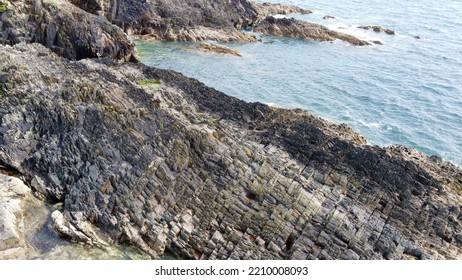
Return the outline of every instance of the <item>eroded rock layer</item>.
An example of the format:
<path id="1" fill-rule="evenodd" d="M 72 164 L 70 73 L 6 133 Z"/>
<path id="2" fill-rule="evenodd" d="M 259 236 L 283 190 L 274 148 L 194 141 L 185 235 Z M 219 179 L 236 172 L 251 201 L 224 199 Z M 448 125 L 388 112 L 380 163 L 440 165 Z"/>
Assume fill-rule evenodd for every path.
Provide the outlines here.
<path id="1" fill-rule="evenodd" d="M 74 60 L 105 57 L 126 61 L 139 61 L 138 57 L 128 36 L 134 35 L 140 38 L 170 41 L 182 41 L 195 42 L 209 40 L 224 42 L 257 42 L 256 36 L 248 32 L 242 32 L 242 28 L 257 27 L 253 30 L 264 34 L 331 41 L 337 38 L 359 46 L 367 43 L 352 36 L 331 31 L 325 27 L 301 21 L 294 22 L 283 20 L 272 21 L 270 15 L 296 13 L 308 15 L 311 11 L 290 5 L 262 3 L 253 3 L 246 0 L 207 0 L 203 1 L 183 0 L 157 0 L 149 1 L 127 0 L 93 0 L 89 1 L 73 0 L 2 0 L 0 14 L 0 44 L 13 45 L 22 42 L 43 44 L 61 56 Z"/>
<path id="2" fill-rule="evenodd" d="M 353 45 L 360 46 L 370 45 L 367 41 L 361 40 L 354 36 L 331 30 L 322 25 L 316 24 L 294 19 L 295 18 L 276 18 L 272 16 L 268 16 L 258 24 L 255 29 L 255 32 L 261 33 L 267 35 L 286 37 L 302 39 L 308 39 L 320 41 L 333 41 L 337 39 L 348 42 Z"/>
<path id="3" fill-rule="evenodd" d="M 51 198 L 65 202 L 64 212 L 54 214 L 59 223 L 102 245 L 118 241 L 129 241 L 154 256 L 168 250 L 185 258 L 200 259 L 421 259 L 460 258 L 462 245 L 461 169 L 439 159 L 399 146 L 386 149 L 366 145 L 364 138 L 344 125 L 334 125 L 300 110 L 276 109 L 257 103 L 247 103 L 225 95 L 181 74 L 130 63 L 118 64 L 110 60 L 82 60 L 74 63 L 55 56 L 41 45 L 18 44 L 14 47 L 0 46 L 0 164 L 14 168 L 21 172 L 30 186 Z M 99 230 L 86 231 L 88 224 L 96 225 Z"/>
<path id="4" fill-rule="evenodd" d="M 138 60 L 133 44 L 123 30 L 109 22 L 106 18 L 88 13 L 73 5 L 65 0 L 1 0 L 9 4 L 4 12 L 0 12 L 0 44 L 8 44 L 12 45 L 22 42 L 30 43 L 35 42 L 43 44 L 59 55 L 71 59 L 107 57 L 119 60 L 134 61 Z"/>
<path id="5" fill-rule="evenodd" d="M 154 39 L 172 41 L 200 41 L 208 39 L 224 42 L 228 41 L 251 42 L 256 40 L 254 36 L 242 33 L 239 29 L 250 25 L 256 20 L 256 13 L 248 0 L 208 0 L 204 1 L 182 0 L 158 0 L 148 1 L 126 0 L 97 0 L 89 1 L 71 0 L 78 6 L 90 12 L 103 15 L 110 21 L 124 29 L 128 34 L 143 35 Z"/>

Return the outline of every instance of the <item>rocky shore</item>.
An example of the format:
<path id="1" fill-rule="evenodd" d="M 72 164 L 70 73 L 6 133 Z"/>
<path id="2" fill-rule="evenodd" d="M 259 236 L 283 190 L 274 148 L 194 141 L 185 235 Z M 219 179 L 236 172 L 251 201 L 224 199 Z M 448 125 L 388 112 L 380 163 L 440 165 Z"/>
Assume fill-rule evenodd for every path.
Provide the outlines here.
<path id="1" fill-rule="evenodd" d="M 460 259 L 462 254 L 462 169 L 449 163 L 402 146 L 383 148 L 367 145 L 366 139 L 345 125 L 332 124 L 305 111 L 274 108 L 258 103 L 247 103 L 222 93 L 175 72 L 153 68 L 137 63 L 133 46 L 125 33 L 140 33 L 146 27 L 159 31 L 169 27 L 175 35 L 186 24 L 219 30 L 236 29 L 250 24 L 258 17 L 252 5 L 245 1 L 202 1 L 192 5 L 190 1 L 111 1 L 36 1 L 9 1 L 6 11 L 1 11 L 0 80 L 0 165 L 23 177 L 27 187 L 12 188 L 8 178 L 0 176 L 0 201 L 2 209 L 0 221 L 13 230 L 0 232 L 2 258 L 27 258 L 27 244 L 23 244 L 17 226 L 22 202 L 7 203 L 28 196 L 29 189 L 65 206 L 51 215 L 56 230 L 74 240 L 102 248 L 123 242 L 132 244 L 154 257 L 169 252 L 186 259 Z M 210 24 L 209 16 L 220 19 L 220 8 L 223 16 L 233 16 L 233 25 Z M 173 9 L 173 4 L 190 12 L 191 23 L 182 22 Z M 22 17 L 29 9 L 34 9 L 39 16 Z M 267 16 L 264 21 L 279 22 Z"/>
<path id="2" fill-rule="evenodd" d="M 252 28 L 265 34 L 274 34 L 268 31 L 269 16 L 277 14 L 308 14 L 312 11 L 290 5 L 261 3 L 253 3 L 246 0 L 195 1 L 165 0 L 144 1 L 130 0 L 121 0 L 117 1 L 99 0 L 84 1 L 76 0 L 2 0 L 3 6 L 1 11 L 0 44 L 16 44 L 20 42 L 37 42 L 46 46 L 59 55 L 74 60 L 78 59 L 108 57 L 123 61 L 139 61 L 133 44 L 127 36 L 135 36 L 139 38 L 170 41 L 199 42 L 206 40 L 221 42 L 254 42 L 258 39 L 252 33 L 242 32 L 242 28 Z M 362 40 L 330 30 L 323 26 L 298 21 L 293 25 L 283 24 L 285 32 L 281 35 L 292 37 L 296 35 L 321 32 L 319 36 L 300 36 L 305 39 L 334 38 L 340 36 L 347 41 L 359 44 Z"/>
<path id="3" fill-rule="evenodd" d="M 333 31 L 321 25 L 306 22 L 294 19 L 295 18 L 277 18 L 272 16 L 268 16 L 261 22 L 260 22 L 254 30 L 259 33 L 267 35 L 303 39 L 310 39 L 320 41 L 333 41 L 337 39 L 344 41 L 356 46 L 360 46 L 371 45 L 367 41 L 361 40 L 354 36 L 339 32 Z"/>

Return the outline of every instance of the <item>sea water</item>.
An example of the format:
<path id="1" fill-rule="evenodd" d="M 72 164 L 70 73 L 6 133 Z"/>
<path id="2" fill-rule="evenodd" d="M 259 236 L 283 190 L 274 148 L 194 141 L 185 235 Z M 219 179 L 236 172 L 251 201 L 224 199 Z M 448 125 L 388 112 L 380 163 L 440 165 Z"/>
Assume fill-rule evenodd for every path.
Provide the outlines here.
<path id="1" fill-rule="evenodd" d="M 348 0 L 338 1 L 316 0 L 290 0 L 272 1 L 267 0 L 263 2 L 283 2 L 314 10 L 312 15 L 292 15 L 297 18 L 325 25 L 332 29 L 355 35 L 363 39 L 381 41 L 383 45 L 356 47 L 340 41 L 330 43 L 261 36 L 261 42 L 244 44 L 226 44 L 242 51 L 243 57 L 225 56 L 190 50 L 195 44 L 136 41 L 143 62 L 147 65 L 179 71 L 223 92 L 247 101 L 255 101 L 292 108 L 302 108 L 336 123 L 346 123 L 365 136 L 371 144 L 383 146 L 402 144 L 415 148 L 429 155 L 437 155 L 462 167 L 462 0 L 417 0 L 413 1 L 393 0 Z M 379 25 L 397 31 L 395 36 L 358 29 L 359 25 Z M 335 19 L 323 20 L 324 15 L 335 16 Z"/>

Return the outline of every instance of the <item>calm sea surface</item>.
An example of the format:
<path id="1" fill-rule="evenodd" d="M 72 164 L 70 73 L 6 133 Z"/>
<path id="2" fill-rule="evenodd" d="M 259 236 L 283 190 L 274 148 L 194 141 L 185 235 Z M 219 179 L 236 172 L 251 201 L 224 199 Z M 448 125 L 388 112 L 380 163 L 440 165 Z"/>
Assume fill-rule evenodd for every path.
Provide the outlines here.
<path id="1" fill-rule="evenodd" d="M 265 2 L 281 2 L 293 4 L 313 10 L 313 14 L 294 17 L 325 25 L 330 28 L 352 34 L 365 39 L 383 41 L 383 46 L 354 47 L 342 42 L 326 43 L 269 37 L 261 37 L 262 42 L 246 44 L 227 44 L 242 51 L 244 57 L 222 56 L 189 50 L 195 44 L 150 42 L 136 41 L 144 64 L 182 72 L 228 94 L 247 101 L 255 101 L 287 107 L 298 107 L 337 123 L 346 123 L 367 137 L 371 144 L 386 146 L 397 143 L 408 145 L 428 154 L 437 155 L 462 167 L 462 0 L 437 1 L 433 0 L 367 0 L 319 1 L 289 0 L 273 1 L 265 0 Z M 378 25 L 395 30 L 398 35 L 392 36 L 359 29 L 357 25 Z M 335 15 L 336 19 L 322 20 L 324 15 Z"/>

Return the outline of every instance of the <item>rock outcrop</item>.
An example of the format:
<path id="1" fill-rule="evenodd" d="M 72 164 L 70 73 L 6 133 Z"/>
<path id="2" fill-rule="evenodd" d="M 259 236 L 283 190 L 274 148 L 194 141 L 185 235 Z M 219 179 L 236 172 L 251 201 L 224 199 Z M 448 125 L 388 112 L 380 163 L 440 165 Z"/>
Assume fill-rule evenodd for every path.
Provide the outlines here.
<path id="1" fill-rule="evenodd" d="M 331 30 L 324 26 L 290 18 L 276 18 L 272 16 L 268 16 L 255 27 L 254 31 L 260 33 L 267 35 L 287 37 L 303 39 L 307 39 L 321 41 L 333 41 L 337 39 L 344 41 L 356 46 L 360 46 L 371 45 L 366 41 L 359 39 L 354 36 L 338 32 Z"/>
<path id="2" fill-rule="evenodd" d="M 313 12 L 310 10 L 291 5 L 283 4 L 261 3 L 253 2 L 255 3 L 252 3 L 253 8 L 256 12 L 256 13 L 258 20 L 262 20 L 271 15 L 278 15 L 299 14 L 310 14 Z"/>
<path id="3" fill-rule="evenodd" d="M 301 14 L 310 14 L 310 10 L 291 5 L 264 3 L 255 3 L 245 0 L 208 0 L 204 1 L 164 0 L 143 1 L 127 0 L 110 1 L 106 0 L 94 0 L 90 1 L 70 0 L 77 6 L 89 12 L 104 16 L 110 21 L 123 29 L 127 34 L 145 38 L 160 40 L 197 42 L 207 40 L 223 42 L 256 42 L 256 37 L 250 34 L 241 32 L 242 28 L 251 27 L 263 20 L 267 15 L 296 13 Z"/>
<path id="4" fill-rule="evenodd" d="M 196 49 L 207 52 L 211 52 L 219 54 L 227 54 L 237 56 L 242 56 L 242 55 L 239 50 L 230 47 L 212 43 L 208 42 L 201 42 L 196 48 Z"/>
<path id="5" fill-rule="evenodd" d="M 360 26 L 357 28 L 368 30 L 372 30 L 377 33 L 383 32 L 389 35 L 394 35 L 397 33 L 394 30 L 390 29 L 384 28 L 381 26 Z"/>
<path id="6" fill-rule="evenodd" d="M 127 34 L 147 37 L 160 40 L 173 41 L 188 41 L 193 42 L 207 40 L 212 40 L 224 42 L 232 41 L 247 42 L 252 42 L 256 40 L 254 36 L 241 32 L 240 29 L 250 25 L 256 20 L 256 13 L 248 0 L 213 0 L 199 1 L 171 0 L 158 0 L 148 1 L 126 0 L 111 1 L 105 0 L 96 0 L 88 1 L 72 0 L 74 4 L 90 12 L 105 16 L 108 20 L 122 28 Z"/>
<path id="7" fill-rule="evenodd" d="M 130 63 L 119 64 L 107 59 L 89 59 L 73 62 L 55 56 L 41 45 L 20 44 L 13 47 L 0 46 L 0 164 L 14 168 L 24 175 L 28 184 L 50 198 L 64 202 L 64 214 L 55 213 L 56 224 L 81 229 L 86 224 L 97 225 L 92 242 L 97 238 L 105 242 L 129 241 L 154 256 L 167 250 L 185 258 L 202 259 L 453 259 L 462 258 L 462 170 L 451 164 L 400 146 L 385 148 L 366 145 L 364 138 L 344 125 L 334 125 L 303 111 L 273 108 L 257 103 L 247 103 L 223 94 L 181 74 Z"/>
<path id="8" fill-rule="evenodd" d="M 32 43 L 37 42 L 46 46 L 59 55 L 71 59 L 76 59 L 106 57 L 126 61 L 134 61 L 138 60 L 133 44 L 123 30 L 109 22 L 106 18 L 88 13 L 73 5 L 65 0 L 1 0 L 6 2 L 10 8 L 1 13 L 0 30 L 0 44 L 8 44 L 13 45 L 22 42 Z"/>
<path id="9" fill-rule="evenodd" d="M 128 35 L 133 35 L 143 39 L 197 42 L 208 40 L 223 42 L 254 42 L 258 39 L 251 33 L 242 32 L 241 29 L 256 26 L 255 31 L 265 34 L 293 37 L 312 38 L 319 40 L 333 40 L 337 38 L 348 41 L 356 45 L 364 45 L 363 41 L 348 35 L 329 30 L 325 27 L 304 22 L 279 19 L 275 23 L 269 15 L 294 13 L 307 14 L 312 11 L 290 5 L 262 3 L 252 3 L 246 0 L 208 0 L 204 1 L 168 0 L 139 1 L 135 0 L 119 0 L 115 1 L 101 0 L 82 1 L 78 0 L 1 0 L 5 3 L 1 11 L 0 32 L 0 43 L 13 45 L 22 42 L 37 42 L 46 46 L 59 55 L 74 60 L 105 57 L 126 61 L 138 61 L 138 57 Z"/>

